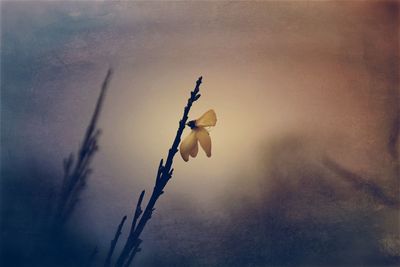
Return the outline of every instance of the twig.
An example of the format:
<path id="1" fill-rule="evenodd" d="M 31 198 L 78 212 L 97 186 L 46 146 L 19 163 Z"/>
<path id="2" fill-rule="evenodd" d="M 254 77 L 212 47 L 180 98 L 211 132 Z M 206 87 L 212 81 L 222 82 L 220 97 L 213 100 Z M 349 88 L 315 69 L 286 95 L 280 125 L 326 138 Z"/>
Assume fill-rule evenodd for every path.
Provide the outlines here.
<path id="1" fill-rule="evenodd" d="M 130 232 L 128 238 L 132 238 L 132 235 L 134 231 L 137 221 L 139 217 L 142 213 L 141 204 L 142 203 L 145 192 L 143 189 L 139 198 L 136 206 L 134 215 L 131 226 Z M 126 216 L 125 215 L 118 227 L 116 234 L 114 238 L 111 242 L 111 247 L 104 265 L 105 267 L 110 266 L 111 261 L 111 257 L 115 248 L 117 242 L 120 234 L 121 234 L 121 230 L 123 226 L 123 224 L 126 218 Z"/>
<path id="2" fill-rule="evenodd" d="M 110 266 L 112 256 L 119 238 L 122 232 L 122 228 L 127 218 L 126 214 L 122 219 L 115 234 L 114 238 L 111 242 L 109 251 L 107 257 L 105 261 L 104 267 L 106 267 Z"/>
<path id="3" fill-rule="evenodd" d="M 357 189 L 362 191 L 372 197 L 377 201 L 386 206 L 392 208 L 399 208 L 400 204 L 399 200 L 386 194 L 382 188 L 371 180 L 372 179 L 367 179 L 357 174 L 346 169 L 331 159 L 326 156 L 323 160 L 323 164 L 331 170 L 350 183 Z"/>
<path id="4" fill-rule="evenodd" d="M 130 234 L 133 234 L 137 221 L 139 217 L 142 213 L 143 212 L 141 208 L 141 203 L 142 203 L 145 192 L 145 190 L 143 190 L 138 200 L 135 211 L 134 218 L 133 218 L 131 227 Z"/>
<path id="5" fill-rule="evenodd" d="M 85 134 L 84 139 L 77 155 L 77 159 L 76 162 L 72 153 L 68 158 L 64 159 L 64 175 L 63 182 L 55 213 L 54 224 L 55 228 L 64 224 L 68 219 L 72 213 L 79 199 L 80 192 L 84 189 L 87 179 L 91 173 L 90 164 L 94 155 L 98 149 L 98 139 L 101 132 L 97 127 L 97 123 L 103 104 L 105 96 L 112 74 L 112 69 L 108 69 L 106 76 L 102 84 L 101 90 L 96 105 L 94 112 Z"/>
<path id="6" fill-rule="evenodd" d="M 140 238 L 138 241 L 132 250 L 132 251 L 124 267 L 129 267 L 131 264 L 135 255 L 136 255 L 136 253 L 141 251 L 141 248 L 139 247 L 142 241 Z"/>
<path id="7" fill-rule="evenodd" d="M 199 93 L 200 85 L 202 82 L 202 76 L 197 80 L 195 88 L 191 93 L 186 106 L 181 120 L 180 120 L 178 129 L 175 138 L 171 147 L 169 150 L 165 164 L 163 166 L 163 160 L 161 160 L 158 168 L 154 189 L 143 213 L 142 214 L 140 205 L 145 191 L 142 192 L 137 205 L 135 213 L 135 217 L 132 224 L 133 228 L 131 231 L 123 249 L 116 263 L 116 266 L 121 267 L 126 263 L 129 265 L 138 251 L 140 250 L 139 246 L 141 242 L 140 236 L 146 224 L 151 217 L 157 200 L 164 193 L 163 189 L 171 178 L 173 173 L 173 169 L 172 166 L 174 157 L 178 150 L 179 143 L 180 143 L 182 134 L 187 122 L 189 112 L 193 103 L 199 99 L 201 95 Z M 139 219 L 140 213 L 142 215 L 137 225 L 135 219 Z M 139 214 L 137 217 L 136 214 Z"/>

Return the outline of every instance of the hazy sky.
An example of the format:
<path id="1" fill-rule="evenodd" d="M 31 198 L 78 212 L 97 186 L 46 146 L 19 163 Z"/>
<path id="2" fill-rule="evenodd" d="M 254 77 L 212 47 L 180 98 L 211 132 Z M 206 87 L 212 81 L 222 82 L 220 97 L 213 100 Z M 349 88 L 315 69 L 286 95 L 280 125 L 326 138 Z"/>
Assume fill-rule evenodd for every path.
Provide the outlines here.
<path id="1" fill-rule="evenodd" d="M 210 108 L 215 109 L 219 121 L 211 133 L 213 157 L 207 158 L 202 150 L 197 158 L 186 163 L 177 154 L 174 176 L 159 203 L 167 203 L 174 198 L 188 199 L 204 211 L 218 211 L 220 204 L 215 200 L 224 195 L 242 173 L 256 173 L 264 147 L 280 136 L 291 134 L 306 137 L 321 146 L 321 150 L 354 170 L 376 177 L 387 174 L 389 156 L 386 151 L 388 130 L 399 102 L 395 97 L 398 86 L 398 12 L 395 3 L 359 2 L 207 2 L 55 2 L 3 2 L 1 23 L 2 35 L 2 147 L 4 163 L 23 164 L 26 160 L 48 165 L 61 177 L 63 157 L 76 150 L 82 137 L 108 66 L 115 70 L 99 125 L 104 130 L 100 140 L 100 150 L 93 163 L 94 170 L 75 221 L 91 219 L 94 224 L 81 226 L 96 236 L 106 236 L 107 244 L 120 217 L 130 212 L 140 190 L 152 188 L 157 165 L 161 157 L 165 157 L 173 139 L 184 106 L 197 78 L 203 76 L 200 100 L 193 106 L 190 117 L 194 119 Z"/>

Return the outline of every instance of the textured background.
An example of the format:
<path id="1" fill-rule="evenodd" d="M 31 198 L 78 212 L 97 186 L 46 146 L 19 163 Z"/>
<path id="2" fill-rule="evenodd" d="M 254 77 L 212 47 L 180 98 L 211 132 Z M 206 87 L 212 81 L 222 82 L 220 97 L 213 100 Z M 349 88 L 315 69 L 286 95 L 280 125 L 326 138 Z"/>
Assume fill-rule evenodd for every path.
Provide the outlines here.
<path id="1" fill-rule="evenodd" d="M 73 255 L 71 262 L 64 261 L 65 266 L 77 266 L 97 244 L 100 250 L 98 261 L 102 260 L 119 221 L 124 214 L 130 214 L 141 190 L 152 188 L 158 160 L 167 153 L 188 94 L 198 76 L 203 75 L 202 96 L 190 113 L 195 118 L 210 108 L 215 108 L 218 118 L 217 126 L 212 130 L 213 155 L 209 160 L 201 150 L 197 159 L 185 163 L 178 156 L 175 161 L 175 174 L 158 204 L 156 213 L 144 233 L 143 250 L 136 260 L 140 266 L 230 266 L 370 264 L 377 265 L 398 263 L 400 259 L 398 208 L 386 207 L 375 193 L 358 188 L 322 162 L 327 156 L 344 168 L 372 182 L 384 195 L 395 197 L 399 193 L 398 158 L 389 153 L 388 141 L 399 114 L 399 8 L 396 2 L 81 2 L 1 2 L 1 240 L 3 260 L 10 266 L 43 264 L 35 248 L 39 243 L 46 247 L 37 228 L 46 209 L 47 193 L 61 183 L 63 158 L 78 147 L 93 109 L 100 85 L 109 65 L 115 72 L 99 124 L 103 131 L 100 141 L 100 150 L 93 163 L 94 171 L 82 196 L 80 204 L 68 226 L 68 241 L 54 258 Z"/>

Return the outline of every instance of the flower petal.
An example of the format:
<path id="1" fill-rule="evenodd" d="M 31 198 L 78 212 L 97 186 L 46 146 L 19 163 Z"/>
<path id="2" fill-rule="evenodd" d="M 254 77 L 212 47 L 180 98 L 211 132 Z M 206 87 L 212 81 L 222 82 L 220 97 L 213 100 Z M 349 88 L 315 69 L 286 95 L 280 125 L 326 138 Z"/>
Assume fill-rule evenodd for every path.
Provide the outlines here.
<path id="1" fill-rule="evenodd" d="M 194 147 L 193 147 L 189 154 L 190 154 L 190 156 L 194 158 L 195 157 L 197 156 L 198 152 L 198 144 L 197 139 Z"/>
<path id="2" fill-rule="evenodd" d="M 206 112 L 198 119 L 196 121 L 196 126 L 199 127 L 204 127 L 215 126 L 217 121 L 215 110 L 211 109 Z"/>
<path id="3" fill-rule="evenodd" d="M 201 127 L 195 130 L 197 139 L 198 139 L 201 146 L 206 153 L 207 157 L 211 157 L 211 139 L 209 134 L 207 130 Z"/>
<path id="4" fill-rule="evenodd" d="M 185 139 L 181 142 L 180 149 L 180 153 L 183 159 L 183 160 L 187 162 L 189 159 L 189 155 L 193 148 L 197 143 L 197 139 L 195 131 L 192 131 L 188 136 L 184 138 Z"/>

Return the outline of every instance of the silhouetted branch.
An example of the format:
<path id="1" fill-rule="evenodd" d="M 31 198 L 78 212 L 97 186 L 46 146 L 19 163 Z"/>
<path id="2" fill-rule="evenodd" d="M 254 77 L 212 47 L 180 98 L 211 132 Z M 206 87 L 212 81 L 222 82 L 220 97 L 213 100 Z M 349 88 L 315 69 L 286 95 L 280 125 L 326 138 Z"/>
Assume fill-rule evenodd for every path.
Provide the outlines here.
<path id="1" fill-rule="evenodd" d="M 139 217 L 142 213 L 143 212 L 141 208 L 141 203 L 142 203 L 145 192 L 145 190 L 144 189 L 141 193 L 140 197 L 139 197 L 135 211 L 134 218 L 133 217 L 130 233 L 131 235 L 134 231 L 137 221 Z"/>
<path id="2" fill-rule="evenodd" d="M 357 174 L 346 169 L 331 159 L 326 156 L 323 160 L 323 164 L 331 170 L 336 173 L 350 183 L 351 183 L 353 187 L 364 192 L 375 199 L 375 200 L 384 205 L 393 208 L 399 208 L 400 204 L 399 200 L 386 194 L 382 188 L 371 180 L 363 177 Z"/>
<path id="3" fill-rule="evenodd" d="M 126 214 L 121 221 L 115 234 L 114 238 L 111 242 L 110 248 L 106 259 L 105 262 L 104 266 L 106 267 L 110 266 L 112 256 L 115 249 L 115 247 L 122 232 L 122 228 L 127 218 Z"/>
<path id="4" fill-rule="evenodd" d="M 136 208 L 134 219 L 132 223 L 132 228 L 126 243 L 117 261 L 116 266 L 120 267 L 129 265 L 138 251 L 140 250 L 139 245 L 143 241 L 139 238 L 147 222 L 151 218 L 156 202 L 160 196 L 164 193 L 163 189 L 171 178 L 173 173 L 173 169 L 172 166 L 174 157 L 178 150 L 179 143 L 180 143 L 182 134 L 187 122 L 189 112 L 193 103 L 200 98 L 199 89 L 202 82 L 202 76 L 197 80 L 195 88 L 191 93 L 186 106 L 181 120 L 180 120 L 178 129 L 175 138 L 171 147 L 169 150 L 165 164 L 163 166 L 163 160 L 161 160 L 157 171 L 154 188 L 150 198 L 143 213 L 142 213 L 140 205 L 143 198 L 144 190 L 139 198 L 138 204 Z M 135 225 L 138 218 L 139 222 Z"/>
<path id="5" fill-rule="evenodd" d="M 62 186 L 55 213 L 54 226 L 60 226 L 65 223 L 72 213 L 79 199 L 80 192 L 84 189 L 87 179 L 91 173 L 90 164 L 94 155 L 98 149 L 98 139 L 101 132 L 97 127 L 97 123 L 103 104 L 105 96 L 112 74 L 112 69 L 109 69 L 103 82 L 93 115 L 87 129 L 76 160 L 74 159 L 74 155 L 71 153 L 69 157 L 64 160 L 64 174 Z"/>
<path id="6" fill-rule="evenodd" d="M 132 239 L 136 224 L 139 217 L 142 213 L 141 204 L 143 200 L 145 192 L 145 190 L 144 189 L 141 193 L 136 206 L 133 219 L 131 225 L 130 233 L 126 242 L 125 245 L 126 247 L 126 244 L 132 242 Z M 111 255 L 106 259 L 105 267 L 110 265 L 111 259 Z M 123 225 L 122 221 L 118 228 L 117 233 L 121 231 Z M 115 244 L 113 244 L 114 239 L 112 242 L 112 245 L 113 247 L 110 248 L 110 251 L 112 255 L 112 253 L 111 249 L 114 250 L 116 243 L 116 241 L 115 240 Z M 126 216 L 124 216 L 123 221 L 126 219 Z"/>
<path id="7" fill-rule="evenodd" d="M 129 267 L 131 264 L 135 255 L 136 255 L 136 253 L 141 251 L 141 248 L 139 247 L 142 241 L 140 238 L 138 241 L 132 250 L 132 251 L 124 267 Z"/>

